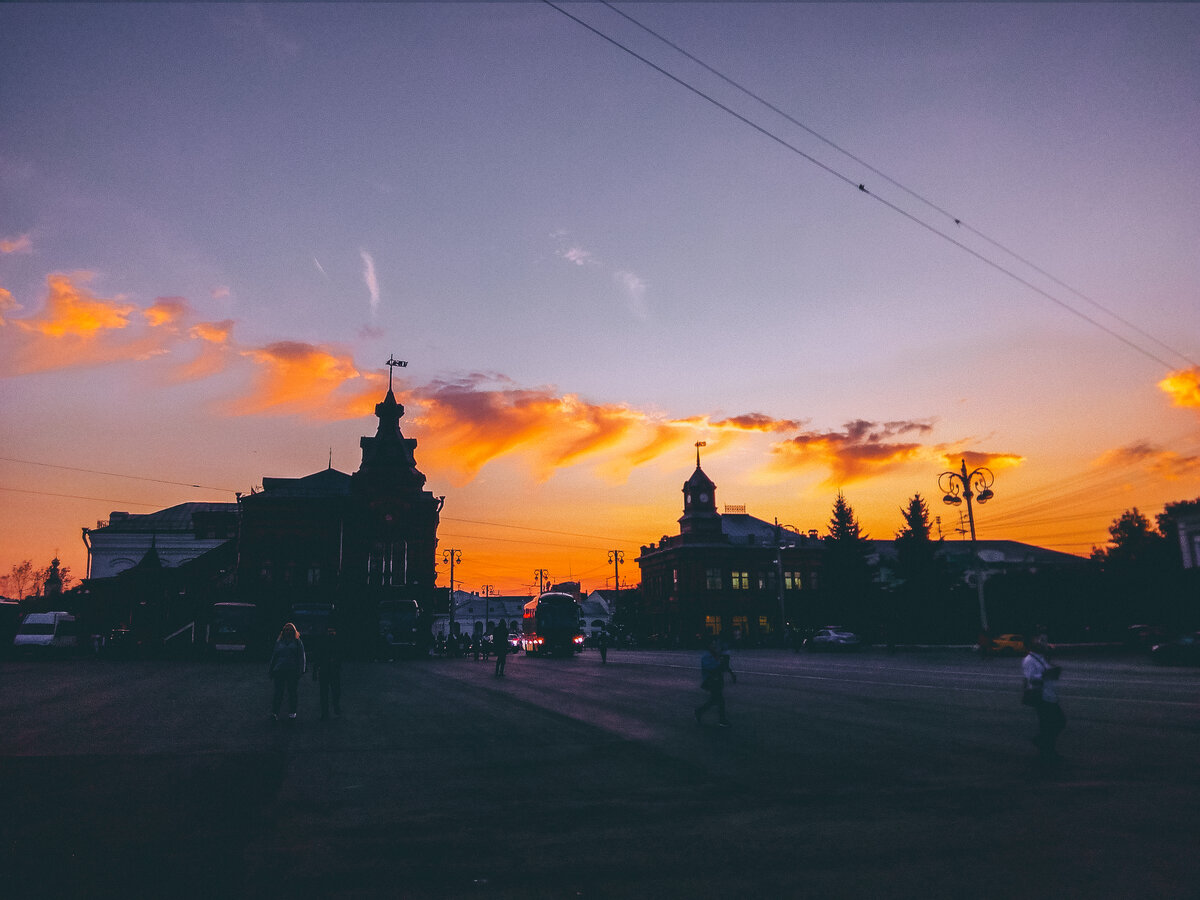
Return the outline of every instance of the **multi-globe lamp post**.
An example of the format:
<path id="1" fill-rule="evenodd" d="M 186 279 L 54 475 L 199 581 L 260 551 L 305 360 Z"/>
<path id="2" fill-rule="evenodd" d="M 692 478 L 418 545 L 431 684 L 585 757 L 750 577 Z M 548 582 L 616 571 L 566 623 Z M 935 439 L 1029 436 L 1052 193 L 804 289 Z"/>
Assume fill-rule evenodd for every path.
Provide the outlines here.
<path id="1" fill-rule="evenodd" d="M 964 459 L 961 464 L 961 472 L 945 471 L 938 476 L 938 489 L 944 492 L 943 501 L 947 505 L 958 506 L 966 499 L 968 518 L 973 554 L 978 565 L 976 578 L 980 613 L 981 629 L 984 634 L 990 634 L 985 604 L 983 568 L 979 558 L 973 510 L 973 500 L 981 504 L 986 502 L 994 496 L 991 486 L 995 478 L 987 467 L 978 467 L 968 472 Z"/>

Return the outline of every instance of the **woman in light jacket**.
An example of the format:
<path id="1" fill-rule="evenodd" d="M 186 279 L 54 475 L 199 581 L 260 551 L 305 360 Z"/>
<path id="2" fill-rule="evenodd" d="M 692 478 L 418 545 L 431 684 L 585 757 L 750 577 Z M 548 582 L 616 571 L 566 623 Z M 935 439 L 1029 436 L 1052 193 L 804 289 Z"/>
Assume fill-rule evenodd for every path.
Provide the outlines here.
<path id="1" fill-rule="evenodd" d="M 1033 640 L 1028 653 L 1022 661 L 1022 670 L 1025 681 L 1025 688 L 1034 692 L 1033 706 L 1036 711 L 1039 731 L 1033 740 L 1043 760 L 1055 760 L 1059 758 L 1055 745 L 1059 735 L 1065 727 L 1065 717 L 1059 704 L 1057 690 L 1061 668 L 1049 663 L 1045 655 L 1048 645 L 1045 635 L 1041 635 Z"/>
<path id="2" fill-rule="evenodd" d="M 269 662 L 268 675 L 273 679 L 274 685 L 271 714 L 272 720 L 277 720 L 285 690 L 288 696 L 289 706 L 288 719 L 293 720 L 297 718 L 298 692 L 298 683 L 301 676 L 306 670 L 306 658 L 304 645 L 294 624 L 286 623 L 283 628 L 275 645 Z"/>

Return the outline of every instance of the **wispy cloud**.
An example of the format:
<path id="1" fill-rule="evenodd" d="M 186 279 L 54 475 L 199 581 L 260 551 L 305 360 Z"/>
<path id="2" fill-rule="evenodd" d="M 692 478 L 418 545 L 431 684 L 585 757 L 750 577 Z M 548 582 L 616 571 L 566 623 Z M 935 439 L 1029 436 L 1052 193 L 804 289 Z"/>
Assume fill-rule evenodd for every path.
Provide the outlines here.
<path id="1" fill-rule="evenodd" d="M 21 308 L 12 295 L 10 291 L 4 288 L 0 288 L 0 326 L 6 325 L 5 314 Z"/>
<path id="2" fill-rule="evenodd" d="M 1174 372 L 1158 383 L 1158 387 L 1171 397 L 1174 405 L 1183 407 L 1200 408 L 1200 367 L 1193 367 L 1188 369 Z"/>
<path id="3" fill-rule="evenodd" d="M 573 246 L 568 248 L 558 251 L 558 255 L 562 258 L 578 266 L 593 265 L 599 264 L 592 253 L 578 246 Z"/>
<path id="4" fill-rule="evenodd" d="M 105 298 L 94 295 L 84 286 L 93 279 L 89 272 L 70 274 L 55 273 L 47 277 L 47 295 L 42 309 L 32 316 L 7 320 L 13 326 L 0 333 L 0 375 L 23 374 L 133 359 L 142 359 L 163 353 L 173 336 L 160 329 L 137 326 L 133 318 L 138 307 L 119 298 Z M 166 314 L 168 306 L 162 306 L 149 316 Z"/>
<path id="5" fill-rule="evenodd" d="M 925 437 L 932 433 L 932 423 L 920 421 L 906 421 L 879 423 L 862 420 L 855 420 L 846 424 L 843 431 L 807 431 L 772 446 L 771 469 L 786 471 L 815 467 L 827 468 L 830 473 L 823 486 L 835 488 L 886 473 L 914 460 L 928 456 L 931 452 L 930 448 L 919 440 L 897 440 L 902 437 Z"/>
<path id="6" fill-rule="evenodd" d="M 339 348 L 294 341 L 279 341 L 261 347 L 242 349 L 240 354 L 254 364 L 255 372 L 249 390 L 226 404 L 226 411 L 234 415 L 297 415 L 314 418 L 335 419 L 369 415 L 378 399 L 381 376 L 364 375 L 357 370 L 349 352 Z"/>
<path id="7" fill-rule="evenodd" d="M 178 297 L 159 298 L 149 307 L 142 311 L 142 315 L 151 327 L 175 327 L 189 314 L 190 308 L 186 300 Z"/>
<path id="8" fill-rule="evenodd" d="M 377 313 L 380 300 L 380 292 L 373 257 L 364 249 L 360 249 L 360 254 L 364 264 L 363 278 L 369 292 L 371 311 L 373 316 Z"/>
<path id="9" fill-rule="evenodd" d="M 224 285 L 220 285 L 211 290 L 210 295 L 213 300 L 219 300 L 230 299 L 232 296 L 232 292 L 230 287 Z"/>
<path id="10" fill-rule="evenodd" d="M 1168 481 L 1174 481 L 1184 478 L 1194 478 L 1200 474 L 1200 455 L 1185 456 L 1148 442 L 1143 441 L 1131 444 L 1106 452 L 1096 459 L 1093 464 L 1096 468 L 1116 468 L 1134 466 Z"/>
<path id="11" fill-rule="evenodd" d="M 644 322 L 648 319 L 648 310 L 646 302 L 646 284 L 638 275 L 629 271 L 619 271 L 613 274 L 614 279 L 623 290 L 627 303 L 627 307 L 634 318 Z"/>
<path id="12" fill-rule="evenodd" d="M 0 238 L 0 254 L 28 253 L 32 253 L 32 241 L 30 235 L 24 234 L 14 238 Z"/>

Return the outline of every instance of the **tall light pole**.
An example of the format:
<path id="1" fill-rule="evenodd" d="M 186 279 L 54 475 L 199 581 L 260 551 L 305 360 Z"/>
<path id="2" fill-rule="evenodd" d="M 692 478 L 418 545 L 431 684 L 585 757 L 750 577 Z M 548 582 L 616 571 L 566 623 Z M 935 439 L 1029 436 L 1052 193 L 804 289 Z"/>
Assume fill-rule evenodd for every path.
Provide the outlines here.
<path id="1" fill-rule="evenodd" d="M 981 504 L 991 499 L 994 495 L 991 489 L 994 477 L 990 470 L 981 466 L 968 472 L 964 459 L 961 463 L 961 472 L 945 471 L 938 476 L 938 489 L 944 491 L 943 503 L 956 507 L 966 500 L 969 526 L 972 544 L 972 551 L 977 563 L 977 588 L 982 633 L 989 634 L 989 629 L 984 596 L 984 579 L 982 562 L 979 558 L 972 501 L 974 499 Z"/>
<path id="2" fill-rule="evenodd" d="M 485 598 L 484 634 L 487 635 L 488 620 L 490 612 L 489 599 L 494 587 L 489 584 L 482 586 L 483 593 Z"/>
<path id="3" fill-rule="evenodd" d="M 609 562 L 614 565 L 614 588 L 615 596 L 613 606 L 614 613 L 619 605 L 619 592 L 620 588 L 619 579 L 619 565 L 624 562 L 624 556 L 623 551 L 617 550 L 611 550 L 609 553 Z"/>
<path id="4" fill-rule="evenodd" d="M 450 548 L 443 551 L 443 562 L 448 562 L 450 566 L 449 622 L 449 634 L 452 635 L 455 622 L 454 580 L 454 568 L 456 563 L 461 563 L 461 550 Z"/>
<path id="5" fill-rule="evenodd" d="M 787 629 L 784 576 L 782 565 L 782 554 L 783 550 L 795 547 L 795 543 L 785 543 L 783 536 L 783 530 L 798 531 L 794 526 L 780 525 L 776 519 L 776 555 L 775 559 L 776 567 L 778 600 L 780 609 L 780 640 L 785 640 Z"/>

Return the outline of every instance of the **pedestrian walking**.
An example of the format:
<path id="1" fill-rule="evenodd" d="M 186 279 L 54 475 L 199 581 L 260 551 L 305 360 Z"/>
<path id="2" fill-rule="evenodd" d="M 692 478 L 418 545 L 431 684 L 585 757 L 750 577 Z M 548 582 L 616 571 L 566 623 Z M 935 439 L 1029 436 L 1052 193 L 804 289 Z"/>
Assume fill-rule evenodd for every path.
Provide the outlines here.
<path id="1" fill-rule="evenodd" d="M 730 677 L 731 683 L 736 684 L 737 680 L 736 675 L 732 668 L 732 651 L 730 643 L 720 638 L 719 643 L 721 667 L 723 671 L 728 673 Z"/>
<path id="2" fill-rule="evenodd" d="M 609 644 L 609 636 L 606 630 L 602 629 L 598 636 L 598 645 L 601 657 L 602 664 L 606 664 Z"/>
<path id="3" fill-rule="evenodd" d="M 1023 703 L 1033 707 L 1037 715 L 1038 733 L 1032 740 L 1039 752 L 1039 757 L 1044 763 L 1060 759 L 1056 746 L 1058 737 L 1065 727 L 1066 719 L 1059 703 L 1058 684 L 1062 669 L 1047 660 L 1048 643 L 1045 635 L 1040 635 L 1031 642 L 1029 651 L 1022 661 L 1022 671 L 1024 679 Z"/>
<path id="4" fill-rule="evenodd" d="M 701 658 L 701 688 L 709 693 L 709 697 L 702 705 L 696 708 L 694 714 L 698 724 L 702 724 L 703 713 L 715 706 L 718 714 L 718 726 L 729 727 L 723 693 L 725 667 L 719 643 L 715 637 L 710 642 L 708 648 Z"/>
<path id="5" fill-rule="evenodd" d="M 287 693 L 289 706 L 288 719 L 294 721 L 297 717 L 298 693 L 298 683 L 301 676 L 306 670 L 305 648 L 295 625 L 290 622 L 284 625 L 276 642 L 269 661 L 268 674 L 274 683 L 271 714 L 272 720 L 277 720 L 285 692 Z"/>
<path id="6" fill-rule="evenodd" d="M 507 631 L 498 623 L 493 630 L 493 640 L 494 650 L 496 658 L 494 674 L 498 677 L 503 677 L 505 673 L 506 660 L 509 648 Z"/>
<path id="7" fill-rule="evenodd" d="M 319 682 L 320 720 L 328 720 L 331 702 L 334 716 L 341 717 L 341 681 L 343 653 L 335 625 L 329 625 L 321 638 L 313 649 L 313 680 Z"/>

